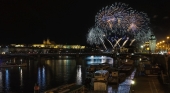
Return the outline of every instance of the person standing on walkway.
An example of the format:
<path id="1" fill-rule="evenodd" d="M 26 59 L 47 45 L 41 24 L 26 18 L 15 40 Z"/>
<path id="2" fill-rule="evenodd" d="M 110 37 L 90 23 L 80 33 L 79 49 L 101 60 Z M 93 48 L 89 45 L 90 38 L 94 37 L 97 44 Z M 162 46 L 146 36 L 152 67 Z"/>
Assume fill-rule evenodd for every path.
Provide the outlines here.
<path id="1" fill-rule="evenodd" d="M 34 93 L 40 93 L 39 90 L 40 88 L 37 82 L 34 87 Z"/>

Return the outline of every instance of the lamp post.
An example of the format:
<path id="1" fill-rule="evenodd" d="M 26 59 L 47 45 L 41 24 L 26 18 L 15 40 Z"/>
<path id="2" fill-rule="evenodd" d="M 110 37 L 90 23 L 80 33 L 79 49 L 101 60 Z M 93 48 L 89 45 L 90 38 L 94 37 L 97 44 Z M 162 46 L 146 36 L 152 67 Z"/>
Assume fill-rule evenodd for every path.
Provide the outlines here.
<path id="1" fill-rule="evenodd" d="M 160 53 L 160 43 L 157 43 L 157 52 Z"/>
<path id="2" fill-rule="evenodd" d="M 167 53 L 169 49 L 169 35 L 167 38 Z"/>
<path id="3" fill-rule="evenodd" d="M 159 54 L 159 43 L 156 44 L 157 51 Z"/>
<path id="4" fill-rule="evenodd" d="M 141 45 L 141 54 L 143 51 L 143 47 L 145 46 Z"/>
<path id="5" fill-rule="evenodd" d="M 131 82 L 131 92 L 133 93 L 134 91 L 133 87 L 135 83 L 134 79 L 132 79 Z"/>
<path id="6" fill-rule="evenodd" d="M 162 42 L 160 42 L 160 53 L 162 53 Z"/>
<path id="7" fill-rule="evenodd" d="M 162 42 L 163 53 L 166 49 L 164 47 L 165 43 L 164 39 Z"/>

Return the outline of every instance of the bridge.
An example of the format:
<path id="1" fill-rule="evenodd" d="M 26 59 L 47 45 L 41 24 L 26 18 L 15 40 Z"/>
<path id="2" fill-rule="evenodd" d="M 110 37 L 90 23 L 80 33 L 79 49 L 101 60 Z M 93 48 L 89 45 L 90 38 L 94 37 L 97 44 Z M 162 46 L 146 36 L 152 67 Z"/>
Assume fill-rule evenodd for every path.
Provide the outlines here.
<path id="1" fill-rule="evenodd" d="M 33 54 L 27 53 L 17 53 L 15 54 L 0 54 L 0 57 L 48 57 L 63 56 L 70 56 L 74 57 L 89 56 L 93 56 L 91 55 L 96 56 L 112 56 L 116 54 L 114 53 L 37 53 Z"/>
<path id="2" fill-rule="evenodd" d="M 129 58 L 133 60 L 140 60 L 138 59 L 142 57 L 143 56 L 147 56 L 145 57 L 149 58 L 152 63 L 154 62 L 159 63 L 163 65 L 165 65 L 165 59 L 164 55 L 158 54 L 141 53 L 133 53 L 135 54 L 129 53 L 118 53 L 120 54 L 114 53 L 82 53 L 79 52 L 75 53 L 54 53 L 40 54 L 36 53 L 38 54 L 23 53 L 7 54 L 0 54 L 0 59 L 8 59 L 12 58 L 19 59 L 37 59 L 39 60 L 44 59 L 48 58 L 46 59 L 52 59 L 50 58 L 57 59 L 67 59 L 72 58 L 76 60 L 76 64 L 82 64 L 82 61 L 88 56 L 105 56 L 113 58 L 115 60 L 120 59 L 124 59 Z"/>
<path id="3" fill-rule="evenodd" d="M 17 53 L 11 54 L 13 53 L 9 54 L 0 54 L 0 58 L 4 58 L 15 57 L 22 57 L 39 58 L 43 57 L 47 58 L 61 56 L 70 56 L 78 58 L 79 57 L 94 56 L 106 56 L 114 58 L 119 57 L 117 56 L 125 58 L 126 56 L 130 56 L 134 58 L 138 56 L 142 56 L 141 55 L 149 57 L 154 55 L 146 53 L 132 53 L 134 54 L 130 53 L 108 53 L 110 52 L 106 53 L 84 53 L 78 52 L 76 53 Z"/>

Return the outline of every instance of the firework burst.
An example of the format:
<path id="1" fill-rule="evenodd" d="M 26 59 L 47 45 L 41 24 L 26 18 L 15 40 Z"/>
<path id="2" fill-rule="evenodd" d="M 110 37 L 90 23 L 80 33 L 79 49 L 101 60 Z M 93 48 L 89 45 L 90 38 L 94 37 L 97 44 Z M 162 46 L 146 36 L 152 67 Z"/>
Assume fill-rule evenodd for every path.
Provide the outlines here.
<path id="1" fill-rule="evenodd" d="M 99 11 L 95 17 L 95 21 L 96 23 L 95 25 L 105 30 L 111 30 L 112 32 L 116 32 L 118 28 L 120 30 L 121 30 L 125 29 L 127 22 L 125 18 L 125 15 L 126 17 L 129 13 L 129 10 L 132 8 L 129 8 L 127 4 L 121 3 L 116 3 L 114 4 L 110 5 L 112 6 L 107 6 L 103 8 L 103 9 Z"/>
<path id="2" fill-rule="evenodd" d="M 97 27 L 92 27 L 89 31 L 89 33 L 87 35 L 87 43 L 89 43 L 91 45 L 96 44 L 94 45 L 99 45 L 103 43 L 102 39 L 103 40 L 104 40 L 104 36 L 102 36 L 106 34 L 99 28 Z"/>
<path id="3" fill-rule="evenodd" d="M 100 10 L 99 11 L 95 17 L 95 26 L 89 30 L 87 37 L 87 43 L 89 43 L 91 45 L 95 44 L 96 45 L 103 44 L 104 46 L 104 39 L 106 39 L 111 44 L 113 41 L 121 39 L 121 41 L 122 41 L 126 40 L 123 38 L 129 38 L 129 40 L 133 40 L 131 44 L 130 45 L 135 41 L 136 42 L 144 42 L 148 41 L 151 34 L 153 34 L 149 27 L 150 21 L 146 13 L 135 11 L 137 10 L 134 10 L 126 4 L 124 3 L 116 3 L 109 6 L 107 6 L 103 8 Z M 117 44 L 117 41 L 116 42 Z"/>
<path id="4" fill-rule="evenodd" d="M 128 25 L 127 23 L 128 27 L 128 30 L 127 28 L 128 33 L 133 33 L 131 34 L 136 35 L 138 33 L 142 32 L 143 34 L 143 30 L 145 32 L 149 30 L 149 19 L 146 13 L 134 11 L 131 11 L 130 13 L 127 22 L 128 20 Z"/>

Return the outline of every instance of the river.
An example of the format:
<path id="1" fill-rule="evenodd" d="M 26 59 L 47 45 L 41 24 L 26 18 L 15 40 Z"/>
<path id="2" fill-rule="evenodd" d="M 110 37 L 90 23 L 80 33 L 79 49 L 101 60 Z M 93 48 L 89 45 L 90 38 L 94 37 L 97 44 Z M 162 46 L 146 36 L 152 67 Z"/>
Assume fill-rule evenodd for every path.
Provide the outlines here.
<path id="1" fill-rule="evenodd" d="M 113 59 L 109 57 L 103 56 L 90 56 L 80 60 L 82 60 L 78 66 L 75 59 L 68 56 L 63 56 L 56 59 L 48 59 L 44 58 L 34 59 L 22 58 L 18 58 L 0 59 L 0 64 L 1 64 L 5 62 L 11 63 L 9 62 L 22 63 L 27 63 L 27 66 L 25 67 L 14 67 L 4 68 L 0 68 L 0 93 L 33 93 L 34 89 L 33 88 L 36 82 L 37 83 L 38 83 L 40 87 L 40 93 L 42 93 L 46 90 L 62 85 L 68 83 L 76 83 L 80 85 L 84 83 L 86 71 L 86 67 L 87 67 L 92 64 L 98 64 L 107 62 L 108 63 L 113 65 Z"/>

